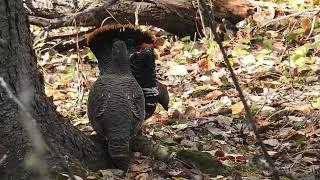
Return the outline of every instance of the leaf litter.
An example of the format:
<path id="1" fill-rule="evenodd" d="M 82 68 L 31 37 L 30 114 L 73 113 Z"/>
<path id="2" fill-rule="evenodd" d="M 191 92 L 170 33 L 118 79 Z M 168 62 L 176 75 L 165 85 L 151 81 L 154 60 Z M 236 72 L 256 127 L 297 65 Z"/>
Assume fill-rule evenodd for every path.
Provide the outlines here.
<path id="1" fill-rule="evenodd" d="M 261 10 L 256 13 L 266 13 L 261 16 L 253 15 L 253 19 L 246 19 L 247 25 L 241 28 L 234 39 L 224 41 L 225 47 L 247 99 L 265 144 L 278 169 L 301 175 L 313 173 L 313 169 L 320 169 L 320 131 L 319 123 L 320 117 L 320 45 L 319 36 L 320 28 L 319 17 L 313 28 L 309 17 L 297 17 L 277 22 L 273 25 L 261 28 L 254 32 L 250 30 L 259 24 L 261 18 L 265 20 L 273 16 Z M 145 122 L 144 133 L 147 137 L 160 141 L 169 146 L 178 146 L 186 149 L 207 152 L 225 164 L 232 166 L 244 165 L 253 167 L 259 170 L 259 175 L 247 174 L 247 178 L 270 176 L 270 172 L 260 168 L 259 161 L 263 162 L 260 149 L 253 134 L 245 121 L 243 105 L 239 98 L 231 80 L 230 75 L 223 62 L 221 54 L 214 40 L 205 38 L 193 41 L 188 37 L 173 41 L 170 37 L 158 37 L 163 43 L 156 51 L 157 75 L 159 80 L 168 86 L 170 94 L 170 108 L 168 112 L 159 107 L 154 115 Z M 59 112 L 75 126 L 85 133 L 90 134 L 94 133 L 86 114 L 86 106 L 89 89 L 97 77 L 98 73 L 97 63 L 93 54 L 88 48 L 76 49 L 61 53 L 54 50 L 54 45 L 62 42 L 52 40 L 48 42 L 39 42 L 34 46 L 37 53 L 38 63 L 45 79 L 45 88 L 47 95 L 51 97 Z M 170 178 L 176 179 L 209 178 L 205 174 L 177 162 L 165 163 L 136 153 L 134 161 L 127 175 L 131 179 Z M 119 174 L 106 170 L 101 170 L 98 176 L 118 178 Z M 36 35 L 40 30 L 32 26 L 32 32 Z M 221 175 L 215 179 L 224 179 Z M 91 180 L 95 176 L 88 176 Z"/>

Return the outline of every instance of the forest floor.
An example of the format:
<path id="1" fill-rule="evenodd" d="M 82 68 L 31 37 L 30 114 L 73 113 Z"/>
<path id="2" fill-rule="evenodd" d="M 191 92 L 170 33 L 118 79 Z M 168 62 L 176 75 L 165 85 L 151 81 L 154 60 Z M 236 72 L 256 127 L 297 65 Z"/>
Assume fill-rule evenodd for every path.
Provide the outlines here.
<path id="1" fill-rule="evenodd" d="M 264 143 L 276 166 L 280 170 L 302 176 L 313 174 L 320 170 L 320 25 L 319 17 L 311 16 L 304 16 L 288 17 L 265 26 L 260 25 L 272 17 L 272 13 L 260 10 L 250 20 L 246 19 L 243 25 L 233 38 L 225 38 L 224 45 L 237 76 L 251 109 L 255 116 L 255 121 Z M 257 143 L 255 136 L 246 123 L 243 106 L 230 78 L 230 74 L 223 61 L 221 53 L 214 40 L 204 37 L 194 41 L 190 37 L 178 38 L 167 36 L 158 36 L 162 43 L 155 50 L 157 57 L 157 78 L 167 86 L 170 94 L 169 112 L 167 112 L 159 106 L 153 116 L 144 123 L 144 135 L 163 144 L 198 151 L 207 152 L 227 166 L 244 166 L 249 168 L 241 172 L 241 176 L 250 179 L 260 179 L 270 177 L 271 173 L 266 169 L 260 147 Z M 97 78 L 98 70 L 96 61 L 92 53 L 88 48 L 76 49 L 63 53 L 59 53 L 52 48 L 44 50 L 39 43 L 34 46 L 43 52 L 38 51 L 38 61 L 45 78 L 47 95 L 52 96 L 58 111 L 76 127 L 89 135 L 94 133 L 86 114 L 86 108 L 89 89 L 92 83 Z M 199 172 L 193 164 L 175 162 L 165 163 L 135 152 L 135 159 L 126 175 L 130 179 L 168 178 L 179 179 L 209 179 L 209 175 Z M 38 27 L 31 27 L 35 37 L 40 31 Z M 100 172 L 100 176 L 109 175 L 111 171 L 105 170 Z M 57 44 L 59 40 L 53 40 L 45 44 Z M 85 179 L 99 179 L 89 174 Z M 214 179 L 224 179 L 222 175 Z M 113 178 L 118 179 L 115 173 Z"/>

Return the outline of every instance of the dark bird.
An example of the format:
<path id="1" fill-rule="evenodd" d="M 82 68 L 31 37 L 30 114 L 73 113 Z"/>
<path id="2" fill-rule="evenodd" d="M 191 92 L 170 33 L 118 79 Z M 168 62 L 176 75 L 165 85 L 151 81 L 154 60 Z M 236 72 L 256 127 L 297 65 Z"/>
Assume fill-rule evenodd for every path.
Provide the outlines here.
<path id="1" fill-rule="evenodd" d="M 131 71 L 141 87 L 144 93 L 145 101 L 145 110 L 146 114 L 145 119 L 151 117 L 154 112 L 156 108 L 157 103 L 161 104 L 165 110 L 168 110 L 169 96 L 166 86 L 156 80 L 155 65 L 155 57 L 153 49 L 154 47 L 154 39 L 152 34 L 148 31 L 144 31 L 144 32 L 132 25 L 125 25 L 113 24 L 101 27 L 95 30 L 87 36 L 87 42 L 90 48 L 97 58 L 100 74 L 103 74 L 105 67 L 109 60 L 111 55 L 111 45 L 113 41 L 119 40 L 123 40 L 126 44 L 129 53 L 130 59 Z"/>
<path id="2" fill-rule="evenodd" d="M 145 103 L 146 119 L 152 116 L 156 108 L 158 101 L 162 105 L 165 110 L 168 110 L 169 96 L 166 86 L 162 84 L 156 80 L 155 65 L 155 56 L 153 52 L 153 44 L 149 44 L 143 43 L 140 47 L 142 48 L 137 51 L 133 52 L 130 57 L 131 63 L 131 69 L 140 86 L 141 86 L 144 93 L 145 99 Z"/>
<path id="3" fill-rule="evenodd" d="M 158 81 L 156 82 L 159 93 L 159 96 L 158 101 L 167 112 L 168 110 L 169 98 L 169 94 L 166 86 Z"/>
<path id="4" fill-rule="evenodd" d="M 130 147 L 129 149 L 130 140 L 140 129 L 142 123 L 145 117 L 144 103 L 145 103 L 143 91 L 132 74 L 130 66 L 129 56 L 125 42 L 119 40 L 114 42 L 111 51 L 111 58 L 105 61 L 103 72 L 95 82 L 90 90 L 88 102 L 88 117 L 95 131 L 106 139 L 108 144 L 108 152 L 115 166 L 120 169 L 127 170 L 130 159 Z"/>

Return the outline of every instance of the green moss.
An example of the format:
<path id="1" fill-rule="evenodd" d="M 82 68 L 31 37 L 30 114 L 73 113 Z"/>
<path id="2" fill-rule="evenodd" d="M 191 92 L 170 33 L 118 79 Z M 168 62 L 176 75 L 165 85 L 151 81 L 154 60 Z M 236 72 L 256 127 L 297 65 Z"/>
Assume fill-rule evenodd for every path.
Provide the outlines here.
<path id="1" fill-rule="evenodd" d="M 207 86 L 197 86 L 193 92 L 191 94 L 192 97 L 196 97 L 200 96 L 205 95 L 208 93 L 212 91 L 212 89 Z"/>
<path id="2" fill-rule="evenodd" d="M 68 65 L 65 69 L 60 72 L 61 73 L 68 76 L 72 76 L 72 75 L 74 71 L 75 66 L 73 65 Z"/>
<path id="3" fill-rule="evenodd" d="M 302 147 L 306 144 L 307 138 L 303 135 L 298 134 L 298 135 L 295 136 L 296 141 L 295 139 L 294 144 L 296 146 L 297 150 L 301 150 Z"/>
<path id="4" fill-rule="evenodd" d="M 182 160 L 187 161 L 186 163 L 187 163 L 198 169 L 202 172 L 210 175 L 214 177 L 218 175 L 229 176 L 232 174 L 232 168 L 226 166 L 216 159 L 210 154 L 205 152 L 194 151 L 190 150 L 182 150 L 178 152 L 177 157 Z"/>
<path id="5" fill-rule="evenodd" d="M 246 153 L 250 151 L 249 150 L 248 146 L 240 146 L 238 149 L 240 154 Z"/>
<path id="6" fill-rule="evenodd" d="M 255 106 L 251 106 L 250 109 L 251 113 L 256 114 L 258 111 L 259 113 L 260 108 Z"/>
<path id="7" fill-rule="evenodd" d="M 250 177 L 261 177 L 262 179 L 261 172 L 259 170 L 252 167 L 243 165 L 240 165 L 235 168 L 240 172 L 241 176 Z"/>

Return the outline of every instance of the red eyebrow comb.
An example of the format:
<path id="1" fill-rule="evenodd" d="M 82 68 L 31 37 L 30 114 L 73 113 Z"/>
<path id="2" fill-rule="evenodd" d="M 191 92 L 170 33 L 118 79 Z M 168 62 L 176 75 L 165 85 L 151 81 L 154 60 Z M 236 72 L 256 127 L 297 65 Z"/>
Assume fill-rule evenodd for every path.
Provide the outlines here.
<path id="1" fill-rule="evenodd" d="M 140 47 L 144 49 L 148 46 L 147 45 L 146 43 L 142 43 Z"/>
<path id="2" fill-rule="evenodd" d="M 140 46 L 140 48 L 144 49 L 148 47 L 149 46 L 152 50 L 154 48 L 154 44 L 150 43 L 152 44 L 142 43 Z"/>

